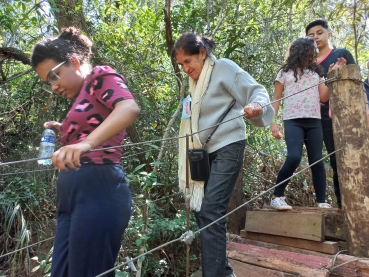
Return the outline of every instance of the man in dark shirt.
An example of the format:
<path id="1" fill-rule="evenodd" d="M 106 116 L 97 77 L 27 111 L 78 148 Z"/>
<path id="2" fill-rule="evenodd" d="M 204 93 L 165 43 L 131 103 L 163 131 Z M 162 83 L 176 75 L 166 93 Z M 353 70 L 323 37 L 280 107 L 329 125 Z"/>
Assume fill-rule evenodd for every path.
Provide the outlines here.
<path id="1" fill-rule="evenodd" d="M 329 43 L 329 39 L 332 34 L 327 21 L 323 19 L 318 19 L 308 24 L 305 29 L 306 35 L 315 38 L 319 52 L 317 59 L 317 63 L 321 65 L 324 69 L 325 75 L 326 75 L 330 66 L 336 63 L 339 58 L 343 58 L 346 60 L 346 64 L 355 64 L 355 61 L 352 55 L 347 49 L 341 48 L 332 48 Z M 333 133 L 332 120 L 329 115 L 329 100 L 321 105 L 321 120 L 323 131 L 323 138 L 326 149 L 328 153 L 335 151 Z M 341 200 L 339 184 L 338 180 L 336 158 L 335 154 L 330 155 L 330 164 L 333 170 L 333 177 L 334 189 L 337 200 L 338 207 L 341 208 Z"/>

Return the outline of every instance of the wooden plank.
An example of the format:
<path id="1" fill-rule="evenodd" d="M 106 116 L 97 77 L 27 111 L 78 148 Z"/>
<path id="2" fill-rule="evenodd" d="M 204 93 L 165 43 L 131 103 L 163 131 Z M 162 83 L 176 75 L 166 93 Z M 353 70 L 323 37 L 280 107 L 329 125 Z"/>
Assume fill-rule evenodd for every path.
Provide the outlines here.
<path id="1" fill-rule="evenodd" d="M 310 240 L 317 241 L 323 241 L 325 236 L 324 234 L 325 224 L 323 214 L 317 213 L 310 213 L 274 212 L 252 211 L 248 211 L 246 214 L 246 218 L 245 231 L 251 232 L 269 234 Z"/>
<path id="2" fill-rule="evenodd" d="M 269 249 L 252 245 L 240 244 L 229 242 L 227 245 L 227 251 L 229 259 L 237 260 L 237 261 L 254 265 L 274 270 L 288 273 L 292 275 L 293 274 L 303 277 L 327 277 L 329 273 L 331 258 L 312 255 L 300 254 L 293 252 L 279 250 Z"/>
<path id="3" fill-rule="evenodd" d="M 323 208 L 325 209 L 315 207 L 293 206 L 293 209 L 287 213 L 297 213 L 299 214 L 308 212 L 309 213 L 319 213 L 324 215 L 325 219 L 325 228 L 324 232 L 326 240 L 337 240 L 346 241 L 345 228 L 344 217 L 344 213 L 342 209 L 334 208 Z M 259 209 L 256 211 L 273 212 L 277 213 L 280 212 L 275 209 L 268 205 L 264 205 L 263 209 Z"/>
<path id="4" fill-rule="evenodd" d="M 344 220 L 342 210 L 335 213 L 329 213 L 325 214 L 325 238 L 328 239 L 333 239 L 337 240 L 346 241 L 346 236 Z"/>
<path id="5" fill-rule="evenodd" d="M 318 256 L 331 258 L 332 254 L 329 254 L 310 250 L 293 247 L 278 244 L 260 241 L 249 239 L 239 237 L 241 236 L 233 237 L 231 237 L 236 235 L 231 235 L 229 241 L 235 242 L 237 243 L 253 245 L 261 247 L 268 249 L 272 249 L 286 251 L 293 252 L 301 254 L 313 255 Z"/>
<path id="6" fill-rule="evenodd" d="M 271 243 L 288 246 L 297 248 L 320 252 L 330 254 L 336 254 L 339 250 L 338 243 L 336 242 L 328 241 L 320 242 L 302 239 L 296 238 L 285 237 L 281 236 L 257 233 L 249 232 L 244 232 L 242 235 L 247 239 L 249 239 L 266 242 Z"/>
<path id="7" fill-rule="evenodd" d="M 298 277 L 301 275 L 297 274 L 291 274 L 283 272 L 265 268 L 252 265 L 245 263 L 240 262 L 236 260 L 230 259 L 229 258 L 229 263 L 230 263 L 236 276 L 240 276 L 240 277 L 244 276 L 251 277 Z"/>

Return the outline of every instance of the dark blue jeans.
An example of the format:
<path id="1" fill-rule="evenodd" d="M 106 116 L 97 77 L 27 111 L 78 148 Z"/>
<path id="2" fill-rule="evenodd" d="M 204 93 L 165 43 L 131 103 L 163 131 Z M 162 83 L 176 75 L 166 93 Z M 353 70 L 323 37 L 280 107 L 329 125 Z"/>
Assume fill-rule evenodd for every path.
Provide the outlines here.
<path id="1" fill-rule="evenodd" d="M 209 154 L 210 166 L 210 176 L 204 187 L 204 196 L 200 212 L 195 213 L 197 222 L 200 228 L 202 228 L 223 216 L 226 214 L 229 200 L 239 173 L 243 163 L 243 158 L 245 145 L 245 141 L 243 140 L 228 145 L 214 152 Z M 202 277 L 225 277 L 233 272 L 232 267 L 229 265 L 226 253 L 226 219 L 223 219 L 205 229 L 200 233 L 201 243 Z"/>
<path id="2" fill-rule="evenodd" d="M 58 206 L 57 227 L 53 253 L 51 277 L 93 277 L 114 267 L 115 262 L 121 243 L 123 233 L 128 224 L 131 213 L 131 193 L 124 179 L 124 171 L 120 165 L 112 164 L 108 165 L 90 165 L 82 166 L 78 171 L 70 170 L 59 174 L 57 182 L 57 200 Z M 114 277 L 116 272 L 112 271 L 104 276 Z"/>
<path id="3" fill-rule="evenodd" d="M 328 153 L 329 154 L 335 151 L 335 147 L 334 143 L 333 132 L 332 119 L 323 119 L 321 122 L 323 130 L 323 138 L 325 147 Z M 333 180 L 334 190 L 337 202 L 338 207 L 341 208 L 341 197 L 339 183 L 337 171 L 336 154 L 334 153 L 334 154 L 330 155 L 330 165 L 333 171 Z"/>
<path id="4" fill-rule="evenodd" d="M 287 148 L 287 156 L 286 160 L 278 174 L 276 182 L 277 184 L 290 177 L 291 177 L 301 161 L 302 155 L 303 143 L 306 146 L 309 164 L 311 164 L 322 158 L 323 134 L 320 119 L 308 118 L 297 118 L 299 119 L 284 120 L 284 131 Z M 325 203 L 326 189 L 326 174 L 323 161 L 320 162 L 311 167 L 314 187 L 316 195 L 316 201 L 319 203 Z M 287 181 L 276 187 L 273 194 L 278 197 L 284 196 L 284 191 L 289 181 Z"/>

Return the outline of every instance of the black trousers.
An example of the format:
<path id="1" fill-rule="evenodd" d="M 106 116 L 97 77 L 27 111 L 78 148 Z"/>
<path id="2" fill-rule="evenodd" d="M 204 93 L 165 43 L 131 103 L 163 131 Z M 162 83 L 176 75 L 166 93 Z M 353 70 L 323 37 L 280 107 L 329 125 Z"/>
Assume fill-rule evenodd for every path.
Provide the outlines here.
<path id="1" fill-rule="evenodd" d="M 309 164 L 312 164 L 322 158 L 323 137 L 322 128 L 320 121 L 320 119 L 310 118 L 297 118 L 297 119 L 284 120 L 284 130 L 287 149 L 287 156 L 286 160 L 278 174 L 276 182 L 277 184 L 292 176 L 301 161 L 302 156 L 303 144 L 305 144 L 307 152 Z M 319 203 L 325 203 L 326 191 L 326 174 L 323 161 L 321 161 L 311 167 L 314 188 L 316 195 L 316 201 Z M 284 196 L 284 191 L 289 182 L 287 180 L 280 185 L 276 187 L 273 194 L 278 197 Z"/>
<path id="2" fill-rule="evenodd" d="M 322 119 L 321 121 L 323 132 L 323 138 L 325 147 L 328 153 L 329 154 L 335 151 L 335 147 L 334 143 L 333 132 L 332 119 L 330 118 L 328 119 Z M 337 200 L 337 204 L 340 209 L 341 207 L 341 197 L 339 184 L 337 170 L 336 155 L 335 153 L 330 156 L 330 166 L 332 167 L 333 173 L 333 182 L 335 195 Z"/>

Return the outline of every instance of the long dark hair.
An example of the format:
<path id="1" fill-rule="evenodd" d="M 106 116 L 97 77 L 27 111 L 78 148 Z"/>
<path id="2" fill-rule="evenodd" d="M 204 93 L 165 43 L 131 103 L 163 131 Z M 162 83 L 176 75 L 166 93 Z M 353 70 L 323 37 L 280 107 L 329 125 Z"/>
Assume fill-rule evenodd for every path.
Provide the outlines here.
<path id="1" fill-rule="evenodd" d="M 304 38 L 300 38 L 292 42 L 289 47 L 284 63 L 281 68 L 282 72 L 287 72 L 291 69 L 294 73 L 295 81 L 296 83 L 298 79 L 297 76 L 302 76 L 304 68 L 314 72 L 316 72 L 320 77 L 324 77 L 324 72 L 322 67 L 316 63 L 317 53 L 316 51 L 317 47 L 315 46 L 314 39 L 310 37 L 306 37 Z"/>
<path id="2" fill-rule="evenodd" d="M 212 39 L 211 37 L 205 36 L 201 37 L 194 33 L 188 32 L 185 33 L 181 35 L 181 36 L 176 42 L 173 48 L 171 54 L 171 56 L 174 60 L 178 51 L 182 49 L 186 55 L 190 55 L 199 54 L 201 48 L 205 48 L 207 57 L 210 56 L 211 52 L 215 49 L 215 43 Z"/>
<path id="3" fill-rule="evenodd" d="M 60 63 L 64 61 L 68 64 L 71 57 L 74 56 L 78 58 L 81 64 L 88 64 L 92 53 L 91 49 L 93 44 L 91 40 L 86 36 L 82 34 L 81 30 L 75 27 L 69 27 L 67 28 L 63 28 L 61 32 L 58 36 L 44 39 L 37 43 L 34 47 L 32 52 L 31 61 L 31 65 L 35 68 L 40 63 L 46 60 L 50 59 Z"/>

